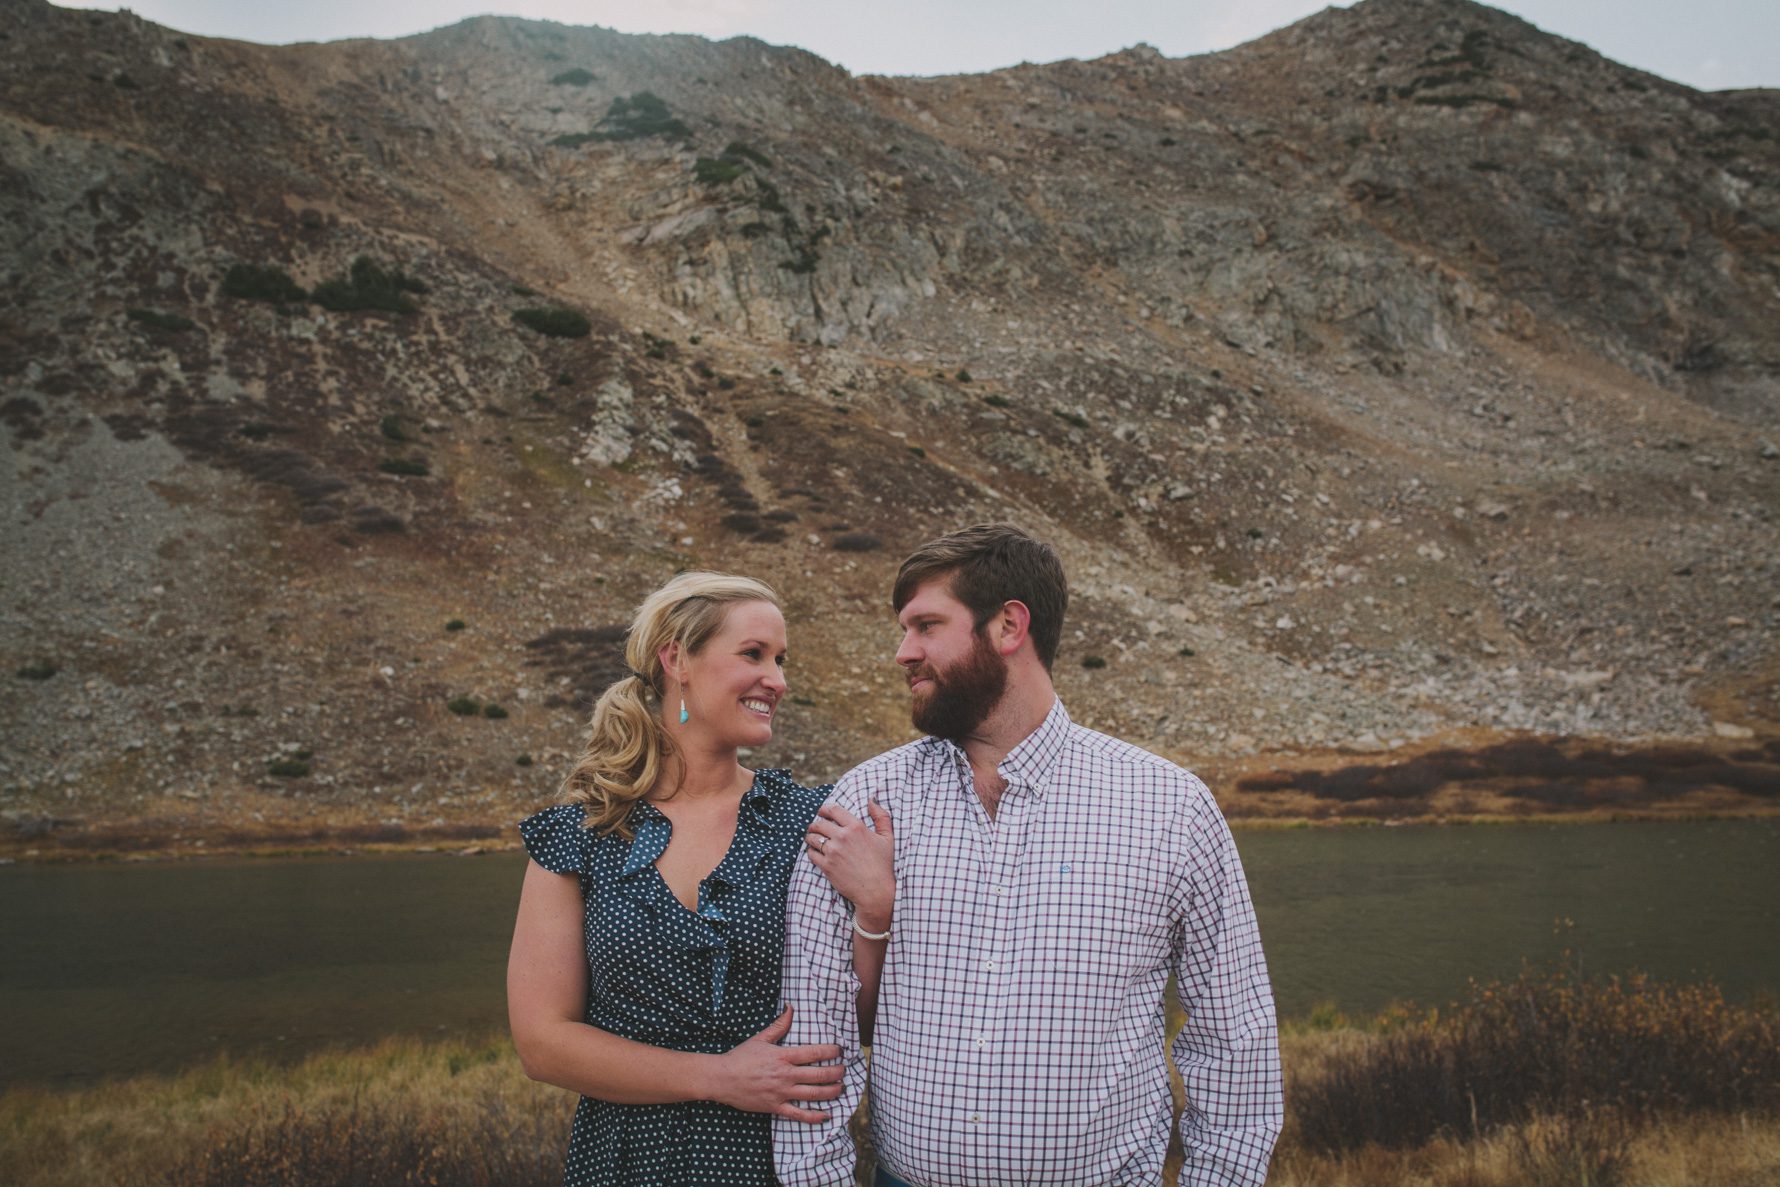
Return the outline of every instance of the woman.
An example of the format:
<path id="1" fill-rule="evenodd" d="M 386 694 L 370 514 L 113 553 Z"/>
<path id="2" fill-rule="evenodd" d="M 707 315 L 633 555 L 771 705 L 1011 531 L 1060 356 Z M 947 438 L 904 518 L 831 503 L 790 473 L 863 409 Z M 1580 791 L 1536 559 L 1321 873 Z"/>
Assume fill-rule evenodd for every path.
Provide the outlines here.
<path id="1" fill-rule="evenodd" d="M 512 1034 L 528 1076 L 579 1092 L 564 1187 L 629 1184 L 772 1185 L 771 1114 L 819 1124 L 827 1115 L 814 1104 L 839 1096 L 839 1049 L 830 1045 L 781 1047 L 791 1013 L 777 1014 L 787 883 L 801 845 L 855 908 L 855 966 L 865 998 L 875 999 L 894 894 L 889 818 L 873 809 L 873 829 L 824 801 L 828 787 L 802 788 L 781 770 L 748 771 L 737 752 L 770 741 L 774 712 L 784 695 L 785 627 L 777 596 L 760 581 L 697 571 L 677 576 L 643 602 L 632 621 L 625 650 L 631 675 L 608 688 L 594 708 L 589 741 L 564 787 L 569 802 L 538 814 L 519 826 L 530 854 L 509 965 L 508 992 Z"/>

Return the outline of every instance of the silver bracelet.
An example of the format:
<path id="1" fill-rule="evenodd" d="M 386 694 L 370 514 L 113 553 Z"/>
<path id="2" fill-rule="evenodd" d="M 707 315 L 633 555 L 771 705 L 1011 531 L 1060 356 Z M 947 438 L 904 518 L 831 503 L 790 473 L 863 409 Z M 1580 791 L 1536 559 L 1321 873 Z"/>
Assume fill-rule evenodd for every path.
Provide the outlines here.
<path id="1" fill-rule="evenodd" d="M 880 933 L 865 931 L 858 922 L 855 914 L 851 920 L 853 931 L 863 938 L 875 941 L 884 941 L 890 939 L 891 931 L 887 929 Z"/>

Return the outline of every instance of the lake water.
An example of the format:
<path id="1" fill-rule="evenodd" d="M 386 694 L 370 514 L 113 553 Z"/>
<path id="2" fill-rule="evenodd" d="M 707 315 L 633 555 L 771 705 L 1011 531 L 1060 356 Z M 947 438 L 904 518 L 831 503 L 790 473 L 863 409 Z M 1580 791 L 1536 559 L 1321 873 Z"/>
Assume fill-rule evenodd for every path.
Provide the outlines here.
<path id="1" fill-rule="evenodd" d="M 518 854 L 0 867 L 0 1084 L 63 1083 L 183 1066 L 221 1052 L 287 1055 L 386 1035 L 478 1031 L 504 1024 L 503 965 L 524 861 Z M 1468 978 L 1512 977 L 1526 960 L 1545 961 L 1574 949 L 1590 973 L 1638 969 L 1671 980 L 1715 979 L 1735 999 L 1780 991 L 1780 821 L 1535 826 L 1357 828 L 1238 832 L 1282 1015 L 1302 1015 L 1321 1002 L 1362 1013 L 1401 999 L 1439 1005 L 1462 995 Z"/>

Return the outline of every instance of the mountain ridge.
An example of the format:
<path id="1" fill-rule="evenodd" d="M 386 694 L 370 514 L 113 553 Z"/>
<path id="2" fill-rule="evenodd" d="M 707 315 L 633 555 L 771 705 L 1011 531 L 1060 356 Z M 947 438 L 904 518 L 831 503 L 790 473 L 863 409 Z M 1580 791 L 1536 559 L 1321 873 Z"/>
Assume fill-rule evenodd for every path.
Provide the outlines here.
<path id="1" fill-rule="evenodd" d="M 740 568 L 785 587 L 807 691 L 765 759 L 824 776 L 905 735 L 882 605 L 900 550 L 966 519 L 1018 517 L 1059 540 L 1077 592 L 1058 682 L 1078 717 L 1214 772 L 1532 732 L 1604 739 L 1769 737 L 1780 709 L 1774 525 L 1780 404 L 1780 149 L 1770 131 L 1780 94 L 1691 92 L 1465 0 L 1364 0 L 1222 53 L 1168 60 L 1149 50 L 937 79 L 853 76 L 800 50 L 483 17 L 397 41 L 267 47 L 182 36 L 136 18 L 9 0 L 0 94 L 10 310 L 0 318 L 9 465 L 7 660 L 56 674 L 7 687 L 6 819 L 86 822 L 115 797 L 127 817 L 446 827 L 548 796 L 634 600 L 681 565 Z M 334 303 L 228 295 L 235 267 L 275 269 Z M 586 337 L 549 337 L 513 319 L 530 307 L 570 307 L 587 319 Z M 500 704 L 508 717 L 465 719 L 445 706 L 461 695 Z"/>

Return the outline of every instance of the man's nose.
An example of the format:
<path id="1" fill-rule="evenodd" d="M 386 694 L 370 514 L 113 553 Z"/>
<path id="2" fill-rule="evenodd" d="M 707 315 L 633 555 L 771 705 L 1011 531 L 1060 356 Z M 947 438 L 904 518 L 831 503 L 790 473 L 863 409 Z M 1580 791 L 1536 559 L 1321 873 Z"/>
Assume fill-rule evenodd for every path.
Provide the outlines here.
<path id="1" fill-rule="evenodd" d="M 906 632 L 895 655 L 895 662 L 906 668 L 921 662 L 922 654 L 916 643 L 915 638 L 912 632 Z"/>

